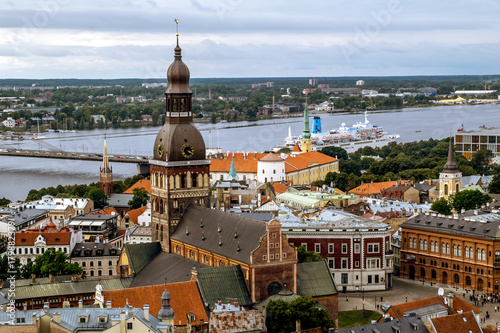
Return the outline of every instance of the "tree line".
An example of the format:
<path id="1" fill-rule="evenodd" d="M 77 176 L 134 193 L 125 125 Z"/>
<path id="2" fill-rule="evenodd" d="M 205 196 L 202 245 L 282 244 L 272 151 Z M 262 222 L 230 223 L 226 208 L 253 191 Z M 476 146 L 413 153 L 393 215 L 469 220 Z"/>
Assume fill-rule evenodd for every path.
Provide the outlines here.
<path id="1" fill-rule="evenodd" d="M 441 140 L 430 139 L 417 142 L 403 143 L 392 143 L 381 148 L 364 147 L 353 153 L 349 154 L 343 149 L 339 147 L 327 147 L 320 151 L 325 154 L 339 159 L 339 173 L 328 173 L 324 180 L 316 181 L 313 185 L 320 186 L 324 184 L 331 185 L 345 191 L 351 190 L 363 183 L 390 181 L 402 179 L 418 182 L 428 179 L 437 179 L 442 171 L 448 155 L 449 137 Z M 495 169 L 490 163 L 492 152 L 481 150 L 473 153 L 470 162 L 462 155 L 455 155 L 456 163 L 463 176 L 479 174 L 492 174 Z"/>

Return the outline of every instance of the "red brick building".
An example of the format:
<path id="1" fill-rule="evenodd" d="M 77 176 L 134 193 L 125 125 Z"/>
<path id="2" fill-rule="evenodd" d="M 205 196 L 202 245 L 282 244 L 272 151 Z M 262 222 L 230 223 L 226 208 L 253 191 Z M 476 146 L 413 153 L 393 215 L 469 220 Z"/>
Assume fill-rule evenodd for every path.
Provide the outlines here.
<path id="1" fill-rule="evenodd" d="M 409 219 L 401 225 L 402 230 L 401 253 L 401 275 L 408 278 L 435 282 L 488 293 L 498 293 L 500 288 L 500 235 L 498 231 L 500 227 L 500 215 L 496 207 L 490 206 L 480 210 L 471 211 L 464 214 L 452 216 L 443 216 L 435 214 L 418 215 Z"/>

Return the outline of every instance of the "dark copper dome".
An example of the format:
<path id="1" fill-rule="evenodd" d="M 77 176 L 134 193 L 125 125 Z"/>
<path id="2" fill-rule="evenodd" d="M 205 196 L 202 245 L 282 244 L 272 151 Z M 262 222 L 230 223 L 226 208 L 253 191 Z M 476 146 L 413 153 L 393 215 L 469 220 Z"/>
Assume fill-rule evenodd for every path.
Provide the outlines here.
<path id="1" fill-rule="evenodd" d="M 191 123 L 166 123 L 160 130 L 156 138 L 154 146 L 154 159 L 164 161 L 176 161 L 199 160 L 205 160 L 205 144 L 202 136 L 198 129 Z M 194 154 L 188 158 L 183 155 L 182 150 L 185 145 L 191 145 L 194 151 Z"/>
<path id="2" fill-rule="evenodd" d="M 181 49 L 177 40 L 177 45 L 175 49 L 175 54 L 174 61 L 169 67 L 167 71 L 168 87 L 165 93 L 192 93 L 189 87 L 190 73 L 189 69 L 186 65 L 182 60 Z"/>
<path id="3" fill-rule="evenodd" d="M 176 161 L 205 160 L 205 144 L 202 135 L 192 122 L 192 112 L 191 105 L 192 93 L 189 87 L 189 83 L 190 75 L 188 67 L 182 62 L 181 55 L 181 50 L 177 40 L 177 45 L 175 49 L 175 55 L 173 63 L 169 67 L 167 73 L 168 83 L 168 87 L 166 91 L 166 119 L 165 123 L 157 135 L 154 145 L 154 159 L 162 161 Z"/>

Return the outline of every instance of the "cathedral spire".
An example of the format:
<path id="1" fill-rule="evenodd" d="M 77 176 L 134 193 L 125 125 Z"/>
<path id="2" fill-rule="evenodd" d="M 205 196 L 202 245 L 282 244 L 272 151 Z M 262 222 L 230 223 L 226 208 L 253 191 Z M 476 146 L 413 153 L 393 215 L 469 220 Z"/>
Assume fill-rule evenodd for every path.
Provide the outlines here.
<path id="1" fill-rule="evenodd" d="M 458 167 L 456 163 L 454 158 L 453 145 L 453 140 L 451 136 L 450 137 L 449 148 L 447 161 L 443 169 L 443 173 L 459 173 Z"/>
<path id="2" fill-rule="evenodd" d="M 104 139 L 103 159 L 103 165 L 101 171 L 102 172 L 110 172 L 111 170 L 110 166 L 109 165 L 109 159 L 107 147 L 107 144 L 106 135 Z"/>
<path id="3" fill-rule="evenodd" d="M 310 152 L 312 148 L 311 145 L 311 135 L 309 127 L 309 116 L 308 111 L 307 96 L 306 94 L 304 113 L 304 121 L 303 119 L 304 126 L 301 143 L 301 152 L 304 153 Z"/>
<path id="4" fill-rule="evenodd" d="M 104 191 L 107 196 L 110 196 L 113 192 L 113 178 L 112 169 L 109 164 L 109 159 L 107 147 L 106 135 L 104 139 L 103 158 L 103 163 L 100 169 L 100 174 L 99 187 Z"/>

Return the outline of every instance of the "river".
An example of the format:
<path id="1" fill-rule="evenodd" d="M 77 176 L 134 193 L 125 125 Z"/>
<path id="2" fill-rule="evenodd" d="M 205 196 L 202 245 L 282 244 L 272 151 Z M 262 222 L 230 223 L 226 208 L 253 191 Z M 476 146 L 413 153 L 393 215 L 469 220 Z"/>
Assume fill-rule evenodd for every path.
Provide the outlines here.
<path id="1" fill-rule="evenodd" d="M 491 127 L 500 127 L 500 105 L 458 105 L 383 111 L 371 111 L 368 118 L 371 123 L 382 126 L 390 134 L 400 134 L 400 142 L 409 142 L 417 140 L 441 139 L 454 133 L 463 124 L 465 130 L 472 130 L 484 125 Z M 0 156 L 0 197 L 6 197 L 12 200 L 24 200 L 29 190 L 52 186 L 98 182 L 100 162 L 62 160 Z M 153 144 L 160 126 L 122 129 L 98 129 L 73 133 L 46 133 L 47 139 L 36 141 L 31 140 L 17 141 L 4 140 L 0 142 L 1 148 L 18 149 L 59 149 L 84 153 L 102 153 L 104 134 L 108 139 L 108 153 L 118 155 L 152 155 Z M 207 147 L 220 146 L 224 152 L 229 151 L 261 152 L 277 145 L 281 145 L 290 127 L 293 135 L 299 135 L 303 128 L 302 117 L 282 119 L 276 118 L 250 122 L 246 121 L 211 124 L 196 124 L 203 136 Z M 349 126 L 364 119 L 363 113 L 335 113 L 333 114 L 321 114 L 322 128 L 326 130 L 337 128 L 343 123 Z M 114 179 L 123 179 L 137 173 L 136 165 L 120 163 L 112 163 Z"/>

